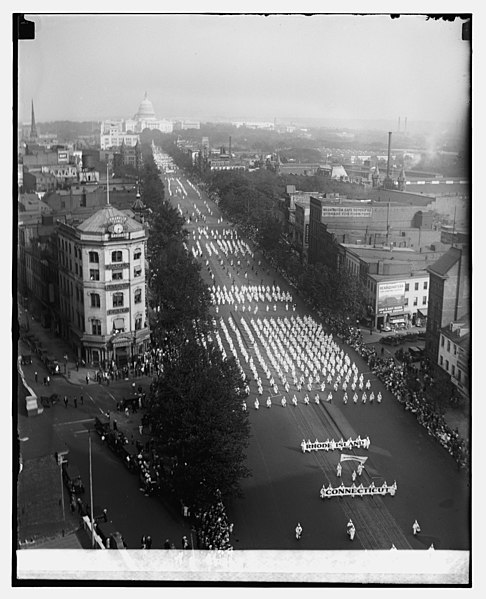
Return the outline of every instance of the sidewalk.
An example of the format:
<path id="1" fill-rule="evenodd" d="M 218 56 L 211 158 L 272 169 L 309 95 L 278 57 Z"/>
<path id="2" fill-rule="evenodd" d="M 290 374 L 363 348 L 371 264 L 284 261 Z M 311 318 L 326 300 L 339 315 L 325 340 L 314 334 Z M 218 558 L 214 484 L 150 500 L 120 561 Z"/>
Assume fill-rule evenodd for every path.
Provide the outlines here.
<path id="1" fill-rule="evenodd" d="M 19 306 L 20 319 L 23 325 L 26 321 L 26 314 L 28 314 L 28 323 L 29 329 L 26 333 L 34 336 L 40 342 L 47 352 L 48 355 L 51 355 L 59 362 L 61 370 L 61 376 L 68 382 L 74 385 L 86 385 L 88 380 L 86 378 L 89 374 L 89 384 L 98 384 L 96 380 L 96 375 L 98 368 L 89 365 L 83 366 L 79 363 L 76 367 L 76 358 L 72 355 L 72 351 L 66 341 L 41 325 L 41 323 L 36 320 L 23 308 Z M 110 381 L 110 385 L 115 385 L 134 381 L 138 384 L 144 384 L 145 386 L 151 382 L 152 378 L 149 374 L 149 376 L 133 377 Z M 44 374 L 39 373 L 39 381 L 42 381 Z M 55 377 L 51 377 L 51 383 L 57 378 L 57 374 Z M 27 345 L 20 339 L 19 344 Z M 20 346 L 18 353 L 22 353 Z"/>

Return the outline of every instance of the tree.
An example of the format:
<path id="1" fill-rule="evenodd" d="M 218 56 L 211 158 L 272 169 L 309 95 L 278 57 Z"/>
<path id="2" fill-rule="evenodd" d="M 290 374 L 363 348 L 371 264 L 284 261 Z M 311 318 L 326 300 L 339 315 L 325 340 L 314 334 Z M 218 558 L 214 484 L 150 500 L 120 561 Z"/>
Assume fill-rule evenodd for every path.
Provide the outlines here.
<path id="1" fill-rule="evenodd" d="M 149 399 L 148 414 L 153 426 L 157 431 L 156 443 L 160 452 L 173 458 L 174 467 L 171 482 L 173 488 L 187 505 L 198 506 L 211 505 L 218 496 L 218 489 L 224 497 L 240 493 L 239 479 L 250 475 L 245 463 L 250 427 L 247 412 L 242 410 L 242 396 L 244 392 L 244 382 L 233 358 L 226 360 L 211 341 L 192 336 L 165 358 L 163 372 L 153 389 Z"/>
<path id="2" fill-rule="evenodd" d="M 181 243 L 173 239 L 160 251 L 151 255 L 150 295 L 149 304 L 151 308 L 151 324 L 152 336 L 159 346 L 165 346 L 168 341 L 183 338 L 184 331 L 190 329 L 194 322 L 198 323 L 199 330 L 203 330 L 208 320 L 210 301 L 209 290 L 200 277 L 200 265 L 190 256 L 186 252 Z"/>

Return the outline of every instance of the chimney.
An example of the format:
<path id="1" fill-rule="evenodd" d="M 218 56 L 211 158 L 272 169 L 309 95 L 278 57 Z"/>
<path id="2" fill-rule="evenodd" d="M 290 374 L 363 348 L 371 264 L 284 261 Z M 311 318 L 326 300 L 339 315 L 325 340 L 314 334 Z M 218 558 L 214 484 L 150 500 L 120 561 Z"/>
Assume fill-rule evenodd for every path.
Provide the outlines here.
<path id="1" fill-rule="evenodd" d="M 386 176 L 389 180 L 390 175 L 390 171 L 391 153 L 391 142 L 392 132 L 388 132 L 388 148 L 387 167 L 387 172 Z"/>

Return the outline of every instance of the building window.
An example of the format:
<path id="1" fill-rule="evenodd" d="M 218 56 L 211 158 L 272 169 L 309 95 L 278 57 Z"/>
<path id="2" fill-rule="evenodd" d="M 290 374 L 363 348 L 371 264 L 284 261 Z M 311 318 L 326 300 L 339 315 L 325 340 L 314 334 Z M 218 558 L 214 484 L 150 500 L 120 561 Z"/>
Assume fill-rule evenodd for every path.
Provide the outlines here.
<path id="1" fill-rule="evenodd" d="M 92 334 L 95 335 L 101 335 L 101 321 L 97 319 L 93 319 L 95 320 L 92 320 Z"/>
<path id="2" fill-rule="evenodd" d="M 457 355 L 457 345 L 453 344 L 453 351 L 454 355 Z"/>
<path id="3" fill-rule="evenodd" d="M 413 306 L 417 306 L 418 304 L 418 299 L 419 298 L 415 297 L 413 302 Z"/>
<path id="4" fill-rule="evenodd" d="M 124 297 L 123 293 L 119 292 L 113 294 L 113 307 L 122 307 L 124 304 Z"/>
<path id="5" fill-rule="evenodd" d="M 423 284 L 423 289 L 426 290 L 427 290 L 428 286 L 428 282 L 426 280 Z"/>
<path id="6" fill-rule="evenodd" d="M 115 318 L 113 322 L 113 329 L 116 331 L 120 332 L 124 332 L 125 328 L 124 322 L 124 318 Z"/>
<path id="7" fill-rule="evenodd" d="M 140 277 L 142 272 L 142 268 L 140 267 L 135 267 L 134 270 L 134 277 Z"/>
<path id="8" fill-rule="evenodd" d="M 441 335 L 441 347 L 444 347 L 444 343 L 445 339 L 444 336 Z"/>
<path id="9" fill-rule="evenodd" d="M 417 281 L 415 284 L 415 290 L 416 292 L 419 288 L 419 284 Z"/>
<path id="10" fill-rule="evenodd" d="M 135 290 L 134 299 L 134 303 L 141 303 L 142 299 L 142 291 L 141 289 L 137 289 Z"/>
<path id="11" fill-rule="evenodd" d="M 137 248 L 134 252 L 134 260 L 137 260 L 141 258 L 141 249 Z"/>
<path id="12" fill-rule="evenodd" d="M 447 342 L 447 351 L 449 354 L 450 350 L 451 344 L 449 339 Z"/>
<path id="13" fill-rule="evenodd" d="M 422 305 L 426 305 L 427 303 L 427 296 L 423 296 L 422 301 Z"/>
<path id="14" fill-rule="evenodd" d="M 406 283 L 405 286 L 405 292 L 408 292 L 409 290 L 409 283 Z"/>
<path id="15" fill-rule="evenodd" d="M 99 271 L 98 269 L 90 269 L 90 280 L 94 281 L 98 281 L 100 280 Z"/>
<path id="16" fill-rule="evenodd" d="M 455 376 L 455 366 L 453 363 L 451 366 L 451 372 L 452 376 Z"/>
<path id="17" fill-rule="evenodd" d="M 458 369 L 457 372 L 457 379 L 460 383 L 461 382 L 461 378 L 462 374 L 460 369 Z"/>
<path id="18" fill-rule="evenodd" d="M 119 271 L 112 271 L 112 280 L 122 280 L 123 278 L 123 271 L 121 270 Z"/>
<path id="19" fill-rule="evenodd" d="M 447 373 L 449 370 L 449 362 L 447 359 L 445 362 L 446 366 Z"/>
<path id="20" fill-rule="evenodd" d="M 118 262 L 122 262 L 123 258 L 122 255 L 122 251 L 118 250 L 112 252 L 112 262 L 114 263 Z"/>
<path id="21" fill-rule="evenodd" d="M 409 304 L 409 299 L 407 298 L 405 298 L 404 303 L 405 306 L 408 306 Z"/>
<path id="22" fill-rule="evenodd" d="M 440 355 L 440 366 L 443 366 L 443 357 L 444 356 Z"/>
<path id="23" fill-rule="evenodd" d="M 142 326 L 142 317 L 140 316 L 135 318 L 135 330 L 141 330 Z"/>
<path id="24" fill-rule="evenodd" d="M 91 296 L 91 307 L 99 308 L 100 306 L 100 295 L 96 293 L 92 293 Z"/>

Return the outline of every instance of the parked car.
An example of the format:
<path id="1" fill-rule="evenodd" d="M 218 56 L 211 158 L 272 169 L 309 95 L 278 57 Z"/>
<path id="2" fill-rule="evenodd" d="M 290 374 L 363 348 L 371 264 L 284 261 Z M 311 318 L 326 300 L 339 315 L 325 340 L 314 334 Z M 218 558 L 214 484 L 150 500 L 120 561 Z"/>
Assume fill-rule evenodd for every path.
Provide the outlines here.
<path id="1" fill-rule="evenodd" d="M 62 463 L 63 473 L 63 479 L 70 493 L 75 494 L 80 494 L 84 493 L 85 489 L 78 468 L 70 462 L 68 461 Z"/>
<path id="2" fill-rule="evenodd" d="M 29 354 L 25 354 L 21 356 L 21 364 L 24 365 L 28 365 L 32 364 L 32 356 Z"/>
<path id="3" fill-rule="evenodd" d="M 392 328 L 388 325 L 386 325 L 381 328 L 382 333 L 383 332 L 391 332 L 392 330 Z"/>
<path id="4" fill-rule="evenodd" d="M 57 375 L 61 374 L 61 367 L 58 361 L 56 360 L 48 360 L 46 365 L 48 370 L 51 375 Z"/>
<path id="5" fill-rule="evenodd" d="M 127 547 L 125 542 L 121 534 L 114 526 L 111 522 L 99 522 L 95 524 L 95 530 L 102 540 L 104 545 L 105 545 L 106 549 L 126 549 Z"/>

